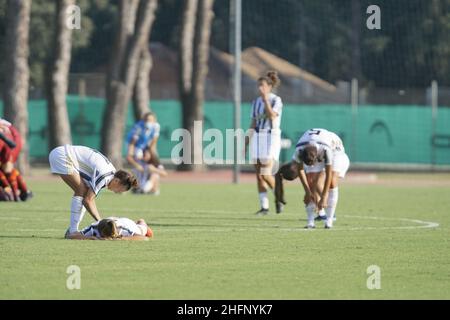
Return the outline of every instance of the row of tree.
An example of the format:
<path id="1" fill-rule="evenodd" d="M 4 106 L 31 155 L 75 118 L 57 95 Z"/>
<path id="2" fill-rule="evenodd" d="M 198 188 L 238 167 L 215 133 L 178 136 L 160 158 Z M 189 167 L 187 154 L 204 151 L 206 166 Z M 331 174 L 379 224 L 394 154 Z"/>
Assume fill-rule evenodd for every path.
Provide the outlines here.
<path id="1" fill-rule="evenodd" d="M 137 1 L 119 0 L 117 24 L 107 72 L 106 91 L 106 105 L 103 118 L 101 144 L 101 149 L 117 167 L 122 165 L 122 139 L 116 138 L 124 136 L 127 109 L 129 102 L 133 101 L 134 114 L 137 120 L 149 110 L 149 78 L 152 62 L 148 44 L 158 2 L 157 0 L 141 0 Z M 180 98 L 183 109 L 183 124 L 186 129 L 193 130 L 193 121 L 203 119 L 202 106 L 204 98 L 204 83 L 207 72 L 210 32 L 213 16 L 213 0 L 185 0 L 181 18 L 181 33 L 179 47 L 179 80 Z M 4 117 L 17 126 L 22 136 L 26 137 L 28 133 L 28 118 L 27 105 L 29 86 L 29 33 L 31 6 L 31 1 L 7 0 L 6 42 L 5 66 L 8 76 L 4 81 Z M 71 134 L 66 102 L 71 56 L 73 30 L 67 26 L 70 10 L 77 0 L 55 0 L 53 42 L 52 43 L 45 74 L 45 88 L 48 110 L 49 150 L 56 146 L 71 143 Z M 19 165 L 25 172 L 28 167 L 28 148 L 26 144 Z"/>
<path id="2" fill-rule="evenodd" d="M 332 83 L 338 80 L 348 80 L 356 76 L 364 84 L 397 89 L 403 87 L 427 87 L 432 80 L 437 80 L 441 85 L 450 86 L 450 0 L 378 0 L 374 2 L 370 0 L 278 0 L 245 0 L 242 4 L 243 25 L 242 47 L 258 46 L 283 58 Z M 72 36 L 72 51 L 71 72 L 90 72 L 101 69 L 109 58 L 118 22 L 118 0 L 76 0 L 82 11 L 82 32 L 74 32 Z M 31 9 L 30 34 L 30 84 L 34 89 L 30 93 L 39 97 L 44 81 L 44 66 L 51 46 L 53 30 L 54 2 L 46 0 L 33 0 Z M 184 9 L 181 0 L 159 0 L 151 37 L 152 41 L 161 42 L 176 50 L 180 44 L 181 28 L 180 18 Z M 221 50 L 230 52 L 230 0 L 214 2 L 214 18 L 211 29 L 211 45 Z M 373 3 L 381 8 L 381 30 L 371 30 L 366 27 L 367 9 Z M 6 1 L 0 1 L 0 47 L 4 45 L 4 25 L 6 21 Z"/>
<path id="3" fill-rule="evenodd" d="M 67 86 L 67 72 L 90 72 L 103 66 L 104 61 L 110 61 L 106 86 L 109 113 L 104 120 L 102 148 L 118 162 L 119 154 L 116 140 L 108 137 L 112 132 L 123 131 L 123 122 L 112 120 L 124 117 L 123 102 L 132 99 L 136 117 L 148 107 L 148 73 L 151 68 L 151 58 L 147 48 L 138 48 L 142 40 L 148 41 L 151 32 L 151 41 L 159 41 L 173 48 L 179 49 L 180 99 L 184 105 L 202 103 L 202 80 L 206 72 L 207 49 L 211 32 L 211 45 L 229 52 L 230 34 L 229 13 L 230 1 L 190 1 L 168 0 L 149 1 L 93 0 L 75 0 L 82 10 L 81 31 L 73 31 L 61 28 L 63 7 L 75 1 L 52 1 L 44 0 L 0 1 L 0 50 L 4 58 L 0 59 L 0 81 L 5 103 L 5 116 L 17 123 L 22 133 L 26 134 L 27 118 L 20 108 L 27 101 L 28 87 L 32 94 L 45 93 L 50 108 L 55 111 L 49 114 L 54 145 L 70 139 L 70 130 L 55 123 L 66 123 L 66 107 L 62 107 Z M 369 30 L 366 26 L 366 9 L 373 2 L 369 0 L 280 0 L 275 3 L 271 0 L 243 1 L 243 24 L 242 47 L 259 46 L 331 82 L 357 77 L 362 85 L 395 88 L 428 86 L 431 80 L 438 80 L 440 85 L 450 85 L 450 0 L 379 0 L 375 3 L 381 8 L 381 30 Z M 192 119 L 201 117 L 201 109 L 184 108 L 184 126 L 188 127 Z"/>

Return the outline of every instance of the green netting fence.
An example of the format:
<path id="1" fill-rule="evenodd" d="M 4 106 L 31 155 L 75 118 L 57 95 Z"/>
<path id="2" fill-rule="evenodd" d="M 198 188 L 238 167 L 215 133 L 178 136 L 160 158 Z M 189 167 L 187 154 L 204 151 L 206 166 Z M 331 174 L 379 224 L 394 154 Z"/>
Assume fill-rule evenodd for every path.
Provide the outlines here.
<path id="1" fill-rule="evenodd" d="M 296 142 L 302 132 L 313 127 L 323 127 L 340 134 L 352 162 L 371 163 L 450 164 L 450 108 L 438 108 L 437 121 L 433 124 L 431 108 L 426 106 L 404 105 L 364 105 L 359 107 L 357 113 L 352 115 L 351 105 L 284 105 L 282 121 L 283 138 L 292 140 L 292 147 L 281 151 L 281 161 L 290 160 Z M 105 103 L 101 98 L 82 98 L 70 95 L 67 100 L 73 140 L 73 144 L 85 145 L 99 149 L 102 118 Z M 156 113 L 161 126 L 161 134 L 158 147 L 161 158 L 170 158 L 172 149 L 179 141 L 170 141 L 173 130 L 181 127 L 181 107 L 178 101 L 166 100 L 162 101 L 152 101 L 151 107 Z M 46 159 L 48 152 L 48 131 L 45 100 L 30 100 L 29 105 L 29 130 L 30 158 L 35 159 Z M 206 102 L 204 108 L 204 131 L 210 128 L 216 128 L 223 132 L 233 127 L 233 105 L 227 102 Z M 250 103 L 242 105 L 242 127 L 247 128 L 250 122 Z M 134 121 L 131 107 L 127 113 L 126 129 L 130 129 Z M 3 114 L 3 107 L 0 102 L 0 114 Z M 126 147 L 124 142 L 123 152 L 125 153 Z"/>

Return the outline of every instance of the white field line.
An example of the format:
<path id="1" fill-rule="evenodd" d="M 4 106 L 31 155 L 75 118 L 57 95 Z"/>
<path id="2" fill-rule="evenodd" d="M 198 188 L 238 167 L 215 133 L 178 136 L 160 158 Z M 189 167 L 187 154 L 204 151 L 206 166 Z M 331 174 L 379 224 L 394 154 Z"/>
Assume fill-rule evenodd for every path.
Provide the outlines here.
<path id="1" fill-rule="evenodd" d="M 439 223 L 436 222 L 424 221 L 416 219 L 367 216 L 344 215 L 338 216 L 353 219 L 381 220 L 384 221 L 400 221 L 413 223 L 417 225 L 405 226 L 370 227 L 355 227 L 341 228 L 338 226 L 333 228 L 334 231 L 350 231 L 373 230 L 405 230 L 429 228 L 435 228 L 439 227 Z M 270 222 L 276 222 L 276 220 L 265 220 L 267 224 L 264 226 L 246 227 L 229 225 L 222 227 L 213 227 L 207 226 L 199 228 L 194 224 L 191 226 L 185 227 L 192 231 L 205 231 L 206 228 L 210 232 L 229 232 L 230 230 L 243 232 L 254 231 L 261 231 L 266 232 L 269 230 L 275 230 L 291 232 L 314 231 L 300 227 L 295 228 L 279 227 L 276 225 L 270 225 Z M 217 210 L 158 210 L 151 213 L 196 213 L 241 214 L 248 214 L 248 212 L 229 211 Z M 58 229 L 21 229 L 14 229 L 19 232 L 51 232 L 62 231 Z M 185 232 L 186 230 L 167 228 L 161 228 L 158 232 Z M 0 217 L 0 219 L 7 220 L 30 220 L 29 218 L 13 217 Z M 68 221 L 65 219 L 57 218 L 52 221 Z M 156 224 L 160 222 L 152 221 Z M 322 229 L 318 225 L 317 229 Z"/>

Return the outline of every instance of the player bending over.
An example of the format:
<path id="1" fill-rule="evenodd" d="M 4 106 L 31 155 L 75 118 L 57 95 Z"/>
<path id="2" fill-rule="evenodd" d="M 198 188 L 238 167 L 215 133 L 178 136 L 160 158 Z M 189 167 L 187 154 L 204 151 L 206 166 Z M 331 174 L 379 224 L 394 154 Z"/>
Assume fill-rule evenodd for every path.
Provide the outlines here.
<path id="1" fill-rule="evenodd" d="M 291 162 L 283 164 L 278 171 L 275 176 L 275 188 L 274 192 L 275 196 L 276 211 L 278 214 L 283 211 L 284 207 L 287 203 L 284 196 L 284 191 L 283 180 L 292 181 L 298 178 L 298 172 L 296 164 L 293 166 Z M 323 171 L 318 175 L 310 172 L 306 173 L 306 176 L 308 181 L 308 185 L 311 186 L 311 191 L 316 194 L 316 198 L 319 198 L 321 194 L 323 189 L 324 179 L 325 175 Z M 326 214 L 324 208 L 318 212 L 318 214 L 315 219 L 316 221 L 321 220 L 326 220 Z M 336 214 L 333 219 L 335 222 L 336 218 Z"/>
<path id="2" fill-rule="evenodd" d="M 299 178 L 305 191 L 304 201 L 307 214 L 308 222 L 306 228 L 315 228 L 314 219 L 314 212 L 325 209 L 327 218 L 325 222 L 325 228 L 331 228 L 333 224 L 333 220 L 338 200 L 338 182 L 339 178 L 344 178 L 350 164 L 349 158 L 346 154 L 342 141 L 336 134 L 325 129 L 318 128 L 306 131 L 297 143 L 292 163 L 293 169 L 297 170 Z M 323 188 L 319 188 L 320 182 L 320 176 L 323 171 L 325 172 L 325 180 L 323 184 Z M 309 173 L 310 177 L 306 177 Z"/>
<path id="3" fill-rule="evenodd" d="M 137 185 L 136 178 L 129 173 L 123 170 L 116 171 L 115 167 L 111 163 L 105 156 L 98 151 L 84 146 L 79 146 L 66 145 L 57 147 L 50 152 L 49 156 L 49 160 L 52 173 L 58 174 L 61 178 L 74 192 L 72 199 L 70 211 L 71 212 L 70 221 L 69 233 L 73 233 L 78 231 L 79 225 L 86 211 L 86 209 L 97 222 L 101 218 L 96 206 L 95 199 L 101 189 L 106 188 L 116 193 L 122 193 Z"/>
<path id="4" fill-rule="evenodd" d="M 78 240 L 109 240 L 107 239 L 116 240 L 147 240 L 153 236 L 153 232 L 143 219 L 140 219 L 135 222 L 130 219 L 126 218 L 109 217 L 93 223 L 89 226 L 78 232 L 71 233 L 67 232 L 64 238 Z"/>

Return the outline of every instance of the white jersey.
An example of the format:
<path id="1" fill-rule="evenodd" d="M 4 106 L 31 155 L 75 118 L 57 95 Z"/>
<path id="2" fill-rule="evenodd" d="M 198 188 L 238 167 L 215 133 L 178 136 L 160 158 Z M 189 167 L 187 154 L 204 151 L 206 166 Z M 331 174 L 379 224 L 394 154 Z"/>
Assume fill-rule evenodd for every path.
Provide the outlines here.
<path id="1" fill-rule="evenodd" d="M 279 131 L 280 129 L 281 120 L 283 104 L 281 98 L 275 94 L 271 93 L 269 97 L 269 101 L 272 107 L 273 111 L 279 115 L 272 120 L 270 120 L 267 116 L 265 112 L 265 106 L 262 98 L 260 97 L 253 101 L 252 105 L 251 114 L 251 118 L 256 121 L 256 125 L 255 129 L 257 132 L 264 129 L 274 131 L 272 130 Z"/>
<path id="2" fill-rule="evenodd" d="M 118 235 L 125 237 L 137 235 L 141 235 L 144 236 L 142 229 L 138 226 L 136 222 L 135 222 L 130 219 L 126 218 L 109 217 L 105 219 L 113 219 L 116 224 L 118 231 Z M 100 234 L 98 230 L 98 226 L 99 222 L 98 221 L 93 223 L 89 226 L 80 231 L 82 234 L 88 237 L 92 236 L 96 237 L 100 237 Z"/>
<path id="3" fill-rule="evenodd" d="M 94 192 L 97 195 L 101 189 L 108 185 L 109 182 L 113 179 L 116 169 L 106 157 L 98 151 L 84 146 L 79 146 L 65 145 L 53 149 L 49 156 L 49 160 L 52 172 L 60 174 L 72 174 L 78 172 L 85 184 L 91 188 Z"/>
<path id="4" fill-rule="evenodd" d="M 319 128 L 315 128 L 307 131 L 303 134 L 296 145 L 296 150 L 292 159 L 298 163 L 302 163 L 300 156 L 301 152 L 308 146 L 313 145 L 317 148 L 318 159 L 319 163 L 323 161 L 326 165 L 331 165 L 333 160 L 334 153 L 341 152 L 346 153 L 341 139 L 334 133 L 325 129 Z"/>

